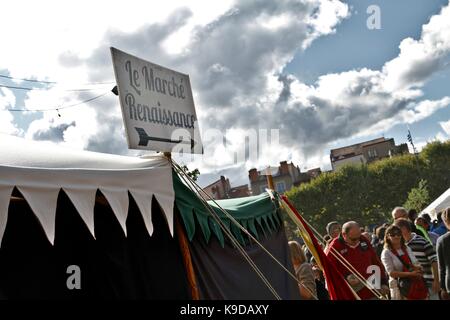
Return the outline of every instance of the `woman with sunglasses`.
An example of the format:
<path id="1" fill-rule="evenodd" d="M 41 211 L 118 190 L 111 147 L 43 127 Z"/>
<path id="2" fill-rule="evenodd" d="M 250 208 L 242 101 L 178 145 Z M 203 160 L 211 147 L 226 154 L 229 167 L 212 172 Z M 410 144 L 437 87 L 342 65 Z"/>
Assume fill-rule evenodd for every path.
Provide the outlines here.
<path id="1" fill-rule="evenodd" d="M 386 271 L 389 275 L 389 285 L 392 300 L 403 300 L 406 298 L 401 295 L 398 283 L 399 278 L 422 278 L 422 269 L 410 248 L 406 246 L 404 238 L 399 227 L 392 225 L 386 229 L 384 241 L 384 249 L 381 254 L 381 259 Z M 405 266 L 402 260 L 410 262 L 412 269 L 411 271 L 405 271 Z"/>

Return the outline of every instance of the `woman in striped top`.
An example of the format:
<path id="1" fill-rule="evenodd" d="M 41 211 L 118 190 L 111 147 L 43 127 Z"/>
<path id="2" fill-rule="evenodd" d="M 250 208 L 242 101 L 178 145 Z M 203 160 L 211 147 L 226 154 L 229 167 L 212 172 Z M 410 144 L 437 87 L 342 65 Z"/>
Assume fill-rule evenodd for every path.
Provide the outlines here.
<path id="1" fill-rule="evenodd" d="M 430 296 L 430 300 L 439 300 L 439 295 L 438 297 L 440 287 L 439 276 L 437 261 L 437 254 L 431 243 L 422 237 L 412 232 L 412 225 L 410 221 L 406 219 L 398 219 L 395 223 L 401 230 L 407 245 L 411 250 L 423 269 L 423 275 L 428 287 Z"/>

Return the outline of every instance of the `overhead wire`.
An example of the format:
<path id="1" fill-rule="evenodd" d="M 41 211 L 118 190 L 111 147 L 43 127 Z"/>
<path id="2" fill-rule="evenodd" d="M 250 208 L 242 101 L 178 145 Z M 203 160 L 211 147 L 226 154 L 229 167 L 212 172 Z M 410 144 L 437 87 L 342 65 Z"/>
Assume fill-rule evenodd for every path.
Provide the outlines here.
<path id="1" fill-rule="evenodd" d="M 56 84 L 58 82 L 48 81 L 38 80 L 34 79 L 30 79 L 18 78 L 10 76 L 0 74 L 0 77 L 12 80 L 22 81 L 38 83 L 52 84 Z"/>
<path id="2" fill-rule="evenodd" d="M 16 108 L 6 109 L 0 110 L 0 111 L 21 112 L 37 112 L 54 111 L 58 111 L 63 109 L 72 108 L 93 101 L 102 97 L 109 93 L 111 91 L 108 91 L 101 94 L 77 103 L 59 107 L 45 108 L 38 109 L 22 108 Z"/>
<path id="3" fill-rule="evenodd" d="M 218 205 L 214 198 L 210 198 L 218 207 L 230 220 L 251 239 L 257 244 L 289 274 L 293 278 L 300 284 L 302 285 L 294 275 L 280 262 L 247 230 L 242 226 L 225 210 Z M 24 108 L 3 109 L 3 111 L 18 112 L 34 112 L 57 111 L 59 116 L 59 110 L 75 107 L 98 99 L 106 95 L 110 91 L 108 91 L 101 94 L 74 104 L 58 107 L 36 109 Z M 33 79 L 17 78 L 0 74 L 0 78 L 6 78 L 11 80 L 15 80 L 38 83 L 52 84 L 56 84 L 59 82 L 51 81 L 37 80 Z M 48 90 L 48 88 L 38 88 L 4 85 L 0 84 L 0 87 L 12 89 L 32 91 L 33 90 Z M 224 231 L 239 248 L 240 246 L 237 240 L 233 239 L 232 234 L 227 234 L 229 233 L 228 229 L 224 226 L 222 221 L 217 216 L 219 224 Z M 77 92 L 101 90 L 103 88 L 83 88 L 81 89 L 66 89 L 63 91 L 72 92 Z M 333 255 L 338 259 L 343 258 L 347 263 L 357 274 L 357 278 L 365 280 L 343 257 L 337 257 L 333 251 Z M 99 82 L 95 83 L 89 83 L 83 85 L 100 85 L 113 84 L 116 82 Z M 318 298 L 305 286 L 304 286 L 314 298 Z M 310 226 L 314 231 L 322 237 L 312 226 Z M 209 206 L 202 195 L 202 200 Z M 178 168 L 181 174 L 185 172 L 179 168 Z M 197 184 L 198 188 L 206 194 Z M 277 298 L 278 294 L 273 292 Z M 196 184 L 192 179 L 191 184 L 193 181 L 195 186 Z M 213 209 L 211 213 L 215 213 Z M 250 264 L 254 264 L 252 260 Z M 263 278 L 267 279 L 261 274 Z M 197 192 L 199 194 L 198 189 Z M 245 255 L 246 253 L 244 249 Z"/>
<path id="4" fill-rule="evenodd" d="M 61 82 L 51 81 L 40 80 L 34 79 L 18 78 L 6 75 L 0 74 L 0 78 L 4 78 L 12 80 L 30 82 L 36 83 L 53 84 L 57 84 Z M 112 84 L 116 83 L 113 81 L 109 81 L 111 82 L 97 82 L 81 84 L 84 85 L 93 85 Z"/>
<path id="5" fill-rule="evenodd" d="M 0 87 L 5 88 L 16 90 L 33 91 L 47 91 L 50 89 L 54 89 L 52 88 L 38 88 L 28 87 L 16 86 L 6 85 L 0 84 Z M 74 89 L 63 89 L 60 91 L 71 92 L 76 92 L 93 91 L 104 90 L 104 88 L 78 88 Z"/>

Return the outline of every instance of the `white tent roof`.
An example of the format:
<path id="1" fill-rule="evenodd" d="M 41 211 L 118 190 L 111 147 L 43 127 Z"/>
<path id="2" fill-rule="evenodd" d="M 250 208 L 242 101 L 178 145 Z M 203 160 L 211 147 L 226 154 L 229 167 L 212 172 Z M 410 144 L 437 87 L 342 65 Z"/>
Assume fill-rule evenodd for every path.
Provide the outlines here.
<path id="1" fill-rule="evenodd" d="M 167 218 L 170 230 L 173 235 L 173 213 L 174 195 L 171 166 L 167 160 L 162 156 L 138 158 L 74 150 L 46 142 L 29 141 L 21 138 L 0 134 L 0 244 L 6 225 L 10 197 L 14 187 L 18 188 L 39 220 L 50 242 L 54 241 L 56 206 L 57 199 L 60 189 L 64 190 L 73 203 L 78 212 L 90 231 L 94 236 L 94 214 L 95 196 L 98 189 L 104 194 L 125 233 L 129 202 L 128 191 L 131 193 L 143 216 L 149 235 L 153 233 L 153 226 L 151 220 L 151 202 L 153 194 L 161 206 Z"/>
<path id="2" fill-rule="evenodd" d="M 449 188 L 440 196 L 435 200 L 428 206 L 423 210 L 422 211 L 422 212 L 430 214 L 431 217 L 436 217 L 437 213 L 438 213 L 443 210 L 450 206 L 450 188 Z"/>

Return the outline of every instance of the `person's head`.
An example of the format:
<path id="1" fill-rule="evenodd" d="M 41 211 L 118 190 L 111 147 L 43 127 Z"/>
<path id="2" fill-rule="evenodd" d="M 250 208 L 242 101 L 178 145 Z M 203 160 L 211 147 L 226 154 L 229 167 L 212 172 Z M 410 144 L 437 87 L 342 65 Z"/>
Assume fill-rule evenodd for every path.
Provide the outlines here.
<path id="1" fill-rule="evenodd" d="M 443 222 L 442 215 L 444 211 L 440 211 L 442 212 L 438 212 L 436 217 L 437 223 L 439 223 Z"/>
<path id="2" fill-rule="evenodd" d="M 392 213 L 392 217 L 394 221 L 401 218 L 408 218 L 408 213 L 406 209 L 402 207 L 397 207 L 393 209 Z"/>
<path id="3" fill-rule="evenodd" d="M 377 228 L 375 232 L 376 236 L 378 239 L 383 241 L 385 237 L 385 232 L 387 228 L 388 227 L 382 226 L 381 226 Z"/>
<path id="4" fill-rule="evenodd" d="M 447 207 L 442 213 L 441 218 L 447 229 L 450 230 L 450 207 Z"/>
<path id="5" fill-rule="evenodd" d="M 398 227 L 401 231 L 404 238 L 409 238 L 410 234 L 411 236 L 412 228 L 412 224 L 408 219 L 404 218 L 400 218 L 395 221 L 394 225 Z"/>
<path id="6" fill-rule="evenodd" d="M 415 224 L 424 228 L 425 230 L 429 230 L 431 223 L 431 218 L 428 214 L 424 213 L 424 214 L 419 215 L 419 218 L 418 216 L 416 220 L 415 218 Z"/>
<path id="7" fill-rule="evenodd" d="M 361 235 L 361 231 L 360 227 L 358 223 L 354 221 L 350 221 L 345 223 L 342 227 L 342 235 L 345 241 L 350 242 L 355 242 L 359 240 L 360 240 Z"/>
<path id="8" fill-rule="evenodd" d="M 370 241 L 372 240 L 372 236 L 370 232 L 366 231 L 365 231 L 360 234 L 366 238 L 366 239 Z"/>
<path id="9" fill-rule="evenodd" d="M 418 215 L 417 211 L 414 209 L 410 209 L 408 212 L 408 217 L 411 222 L 414 222 L 416 219 Z"/>
<path id="10" fill-rule="evenodd" d="M 384 247 L 388 249 L 391 249 L 399 247 L 405 247 L 405 241 L 402 235 L 402 231 L 401 230 L 398 226 L 394 225 L 392 225 L 386 229 L 384 240 Z"/>
<path id="11" fill-rule="evenodd" d="M 422 213 L 417 217 L 424 219 L 427 224 L 430 225 L 431 225 L 432 221 L 431 216 L 427 213 Z"/>
<path id="12" fill-rule="evenodd" d="M 329 223 L 328 223 L 326 227 L 327 234 L 333 239 L 338 237 L 341 231 L 341 226 L 337 221 L 333 221 Z"/>
<path id="13" fill-rule="evenodd" d="M 289 245 L 291 255 L 292 263 L 295 265 L 293 266 L 304 264 L 302 263 L 306 262 L 306 257 L 300 245 L 297 241 L 289 241 L 288 245 Z"/>

